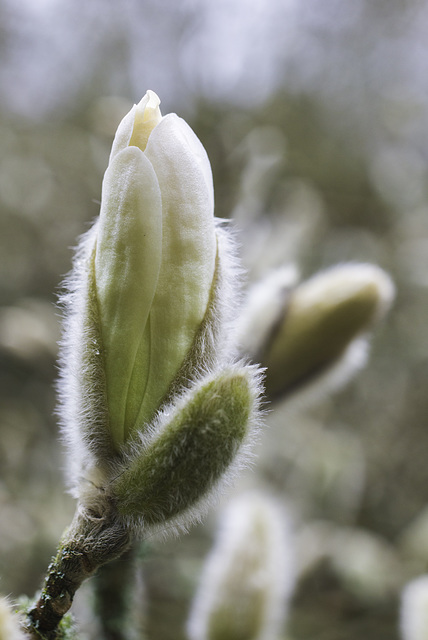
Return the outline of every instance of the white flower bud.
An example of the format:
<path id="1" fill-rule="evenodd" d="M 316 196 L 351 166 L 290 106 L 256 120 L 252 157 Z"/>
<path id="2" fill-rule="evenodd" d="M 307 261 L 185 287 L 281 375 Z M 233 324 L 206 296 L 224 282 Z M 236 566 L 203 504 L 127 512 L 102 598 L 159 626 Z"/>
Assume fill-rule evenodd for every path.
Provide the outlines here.
<path id="1" fill-rule="evenodd" d="M 133 431 L 153 416 L 189 351 L 206 312 L 214 275 L 216 244 L 213 213 L 213 190 L 209 163 L 202 145 L 185 122 L 173 114 L 162 119 L 159 108 L 159 100 L 153 92 L 149 92 L 133 110 L 133 128 L 127 145 L 122 148 L 125 136 L 120 126 L 108 169 L 104 178 L 101 211 L 95 251 L 95 278 L 105 362 L 110 428 L 115 444 L 122 444 Z"/>
<path id="2" fill-rule="evenodd" d="M 223 517 L 217 542 L 206 563 L 188 623 L 188 633 L 190 640 L 276 640 L 280 635 L 295 577 L 289 524 L 283 511 L 274 500 L 262 494 L 250 493 L 234 499 L 229 505 Z"/>
<path id="3" fill-rule="evenodd" d="M 199 504 L 206 499 L 235 460 L 255 418 L 260 382 L 254 368 L 244 366 L 234 369 L 235 344 L 230 340 L 229 321 L 231 302 L 236 310 L 236 273 L 230 236 L 213 217 L 214 202 L 211 169 L 205 150 L 188 125 L 174 114 L 161 117 L 158 97 L 151 91 L 127 114 L 118 127 L 104 179 L 99 219 L 80 242 L 69 283 L 65 332 L 62 348 L 62 420 L 69 447 L 73 491 L 87 506 L 103 494 L 103 503 L 113 500 L 120 516 L 133 524 L 160 528 L 167 522 L 200 516 Z M 201 483 L 195 488 L 188 473 L 199 465 Z M 178 489 L 163 472 L 168 468 L 171 477 L 180 478 Z M 214 400 L 208 400 L 210 385 L 214 382 Z M 178 449 L 189 459 L 173 457 Z M 162 492 L 162 505 L 156 499 L 156 493 Z M 175 419 L 164 415 L 166 406 Z M 212 451 L 212 460 L 207 459 L 208 450 Z M 150 467 L 151 481 L 145 472 Z"/>

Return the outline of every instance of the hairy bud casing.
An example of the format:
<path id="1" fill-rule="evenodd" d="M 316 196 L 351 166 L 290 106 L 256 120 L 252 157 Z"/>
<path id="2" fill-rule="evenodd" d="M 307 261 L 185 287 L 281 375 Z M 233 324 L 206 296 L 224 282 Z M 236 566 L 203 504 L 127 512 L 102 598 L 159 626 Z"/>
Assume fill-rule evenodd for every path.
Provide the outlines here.
<path id="1" fill-rule="evenodd" d="M 192 517 L 192 510 L 197 505 L 199 514 L 201 503 L 228 473 L 232 462 L 241 449 L 241 457 L 246 448 L 242 446 L 251 440 L 256 422 L 258 374 L 254 369 L 247 367 L 234 367 L 222 371 L 196 385 L 171 407 L 167 407 L 159 416 L 150 434 L 142 435 L 140 442 L 131 443 L 132 450 L 125 468 L 111 484 L 110 490 L 120 515 L 140 519 L 145 531 L 163 524 L 180 524 L 183 514 L 187 520 Z"/>

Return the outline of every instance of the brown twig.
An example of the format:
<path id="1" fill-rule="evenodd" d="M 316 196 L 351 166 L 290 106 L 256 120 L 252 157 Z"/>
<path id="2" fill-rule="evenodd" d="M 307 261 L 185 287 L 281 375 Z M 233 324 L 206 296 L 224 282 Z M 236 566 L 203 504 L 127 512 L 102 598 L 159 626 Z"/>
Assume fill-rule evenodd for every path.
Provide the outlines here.
<path id="1" fill-rule="evenodd" d="M 124 553 L 132 544 L 132 535 L 126 526 L 116 518 L 114 507 L 105 503 L 98 506 L 97 513 L 79 506 L 71 524 L 60 543 L 57 554 L 49 566 L 40 596 L 28 612 L 24 628 L 30 638 L 54 640 L 58 637 L 58 625 L 71 606 L 75 593 L 85 579 L 91 576 L 99 567 Z"/>

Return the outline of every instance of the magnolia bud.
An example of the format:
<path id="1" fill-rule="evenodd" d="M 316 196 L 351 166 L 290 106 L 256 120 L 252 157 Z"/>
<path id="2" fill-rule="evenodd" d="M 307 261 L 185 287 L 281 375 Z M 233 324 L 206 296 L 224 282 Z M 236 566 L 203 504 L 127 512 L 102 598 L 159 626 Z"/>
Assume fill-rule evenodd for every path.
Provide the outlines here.
<path id="1" fill-rule="evenodd" d="M 185 122 L 173 114 L 162 118 L 158 106 L 159 100 L 153 92 L 148 92 L 119 129 L 103 184 L 102 201 L 95 253 L 95 282 L 104 354 L 110 430 L 116 446 L 122 444 L 133 431 L 153 416 L 189 351 L 206 312 L 213 282 L 216 252 L 216 239 L 214 226 L 212 181 L 209 163 L 202 145 Z M 124 128 L 129 137 L 127 146 L 126 139 Z"/>
<path id="2" fill-rule="evenodd" d="M 234 365 L 235 351 L 231 321 L 236 308 L 236 274 L 233 244 L 226 229 L 213 216 L 213 190 L 211 170 L 205 150 L 188 125 L 174 114 L 161 117 L 158 97 L 151 91 L 126 115 L 118 127 L 104 179 L 99 219 L 81 241 L 68 284 L 61 378 L 62 420 L 70 451 L 71 480 L 74 493 L 86 507 L 99 513 L 102 504 L 118 508 L 118 517 L 145 527 L 161 527 L 164 522 L 182 523 L 184 513 L 194 518 L 196 506 L 203 503 L 233 462 L 251 430 L 255 418 L 260 384 L 254 368 Z"/>
<path id="3" fill-rule="evenodd" d="M 394 294 L 394 288 L 388 275 L 378 267 L 366 264 L 350 264 L 335 267 L 321 273 L 293 288 L 283 285 L 288 272 L 279 270 L 277 277 L 270 276 L 267 289 L 273 302 L 268 305 L 263 300 L 262 307 L 268 306 L 269 323 L 258 323 L 264 330 L 241 336 L 241 342 L 253 358 L 258 357 L 262 364 L 267 367 L 266 388 L 271 397 L 285 395 L 298 390 L 310 383 L 323 379 L 326 373 L 336 373 L 338 365 L 343 365 L 338 375 L 334 376 L 333 386 L 338 386 L 349 377 L 349 373 L 362 365 L 365 360 L 365 342 L 360 341 L 363 335 L 383 316 L 390 305 Z M 251 311 L 257 308 L 253 298 L 250 313 L 255 319 L 263 315 L 263 310 Z M 257 343 L 251 344 L 251 335 L 257 336 Z M 271 310 L 276 308 L 278 313 L 274 318 Z"/>
<path id="4" fill-rule="evenodd" d="M 230 503 L 224 515 L 217 543 L 207 561 L 202 575 L 200 587 L 194 602 L 188 625 L 188 635 L 191 640 L 275 640 L 280 637 L 281 628 L 287 611 L 288 600 L 294 584 L 294 571 L 289 526 L 282 510 L 273 500 L 261 494 L 249 494 L 237 498 Z"/>

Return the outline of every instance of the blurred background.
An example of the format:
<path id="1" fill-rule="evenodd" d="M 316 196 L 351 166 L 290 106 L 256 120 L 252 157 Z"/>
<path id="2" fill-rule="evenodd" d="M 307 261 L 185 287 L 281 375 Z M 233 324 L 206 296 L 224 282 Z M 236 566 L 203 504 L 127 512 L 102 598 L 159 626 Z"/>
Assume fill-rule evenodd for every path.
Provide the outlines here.
<path id="1" fill-rule="evenodd" d="M 71 266 L 72 248 L 98 212 L 101 183 L 115 129 L 121 118 L 149 87 L 161 96 L 163 114 L 174 111 L 186 119 L 203 142 L 212 163 L 218 217 L 234 217 L 241 234 L 241 252 L 251 279 L 257 280 L 278 264 L 295 264 L 304 278 L 327 266 L 346 261 L 369 261 L 390 272 L 397 287 L 397 300 L 384 326 L 374 335 L 370 364 L 345 390 L 308 411 L 290 415 L 286 406 L 276 406 L 260 445 L 261 457 L 241 484 L 267 487 L 287 504 L 293 521 L 299 576 L 284 637 L 296 640 L 398 639 L 398 593 L 406 580 L 428 570 L 428 166 L 428 2 L 424 0 L 304 0 L 217 0 L 86 0 L 0 0 L 0 592 L 14 596 L 34 593 L 74 507 L 63 480 L 64 459 L 55 414 L 56 353 L 61 321 L 56 304 L 62 278 Z M 211 544 L 217 514 L 212 513 L 207 523 L 181 539 L 157 545 L 144 568 L 148 638 L 185 638 L 184 624 L 203 560 Z M 331 539 L 342 541 L 331 550 Z"/>

